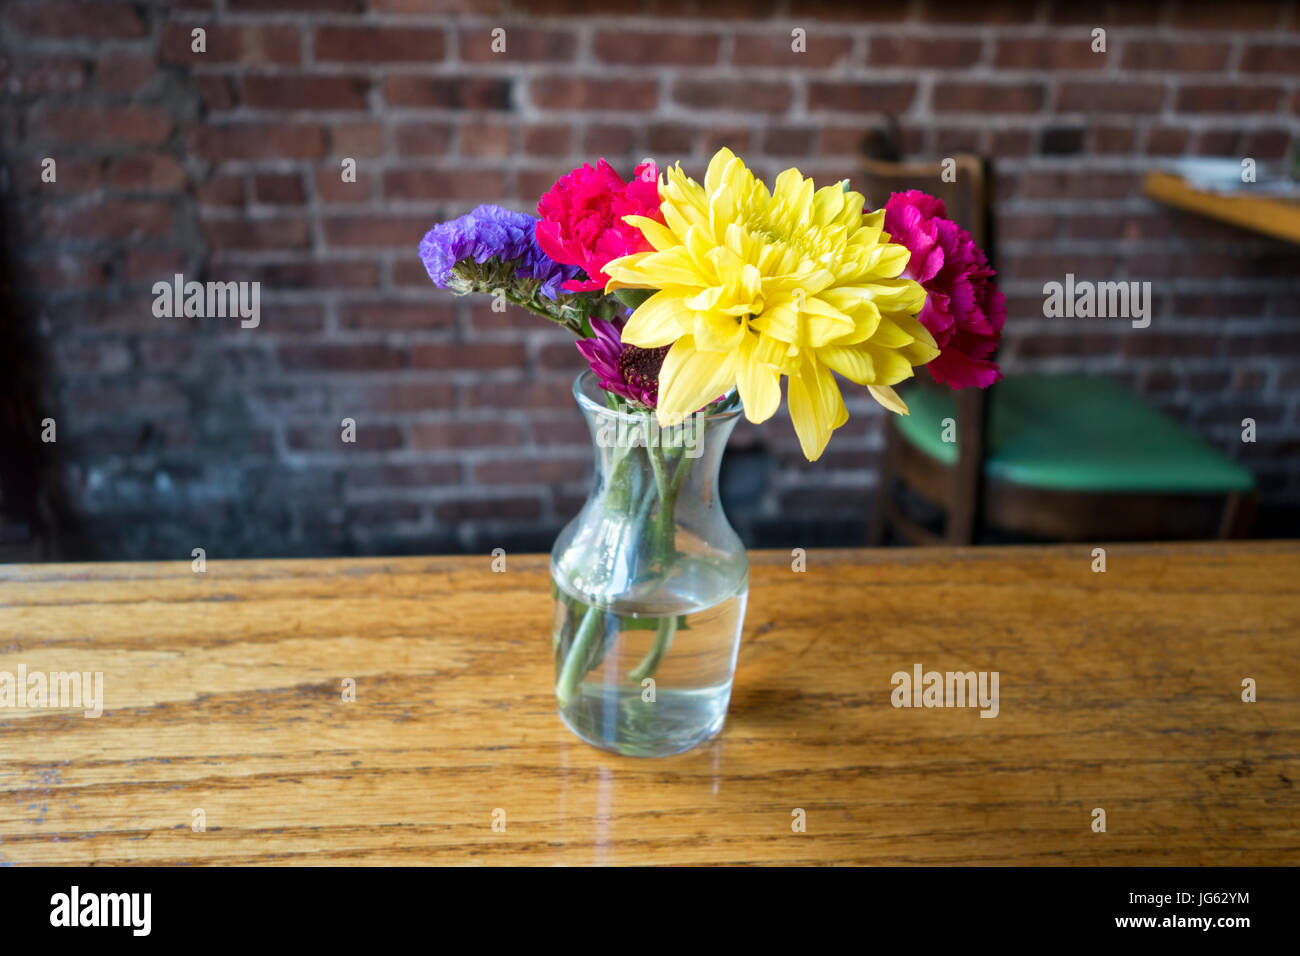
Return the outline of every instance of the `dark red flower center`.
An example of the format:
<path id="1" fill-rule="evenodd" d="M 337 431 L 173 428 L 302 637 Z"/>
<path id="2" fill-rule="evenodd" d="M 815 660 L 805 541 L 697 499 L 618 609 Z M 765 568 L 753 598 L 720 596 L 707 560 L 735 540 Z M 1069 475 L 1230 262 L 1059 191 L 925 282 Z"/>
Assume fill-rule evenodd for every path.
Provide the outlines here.
<path id="1" fill-rule="evenodd" d="M 657 379 L 665 357 L 672 346 L 664 346 L 651 349 L 645 349 L 625 344 L 618 360 L 619 371 L 624 381 L 635 388 L 657 395 Z"/>

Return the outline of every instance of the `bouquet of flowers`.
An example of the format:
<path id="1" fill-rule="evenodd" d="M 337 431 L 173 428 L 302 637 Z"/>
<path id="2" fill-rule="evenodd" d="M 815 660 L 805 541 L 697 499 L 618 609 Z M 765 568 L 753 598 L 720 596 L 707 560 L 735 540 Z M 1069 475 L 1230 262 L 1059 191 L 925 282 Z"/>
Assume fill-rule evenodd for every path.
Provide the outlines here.
<path id="1" fill-rule="evenodd" d="M 601 529 L 588 544 L 605 550 L 599 569 L 554 561 L 563 603 L 556 631 L 557 694 L 562 710 L 573 702 L 583 677 L 599 664 L 615 635 L 639 627 L 639 615 L 620 614 L 591 597 L 617 577 L 622 594 L 650 594 L 679 554 L 675 513 L 694 461 L 677 430 L 692 416 L 707 422 L 733 408 L 757 424 L 774 416 L 782 401 L 782 380 L 791 420 L 806 458 L 816 461 L 848 416 L 835 373 L 867 391 L 892 413 L 908 413 L 893 387 L 926 365 L 935 380 L 955 388 L 990 385 L 1001 376 L 992 358 L 1004 320 L 1004 303 L 984 254 L 933 197 L 914 191 L 893 194 L 882 210 L 864 211 L 865 198 L 844 182 L 818 189 L 794 167 L 781 172 L 770 189 L 725 147 L 713 156 L 701 185 L 674 166 L 661 174 L 654 163 L 639 164 L 627 182 L 604 160 L 568 172 L 538 203 L 536 217 L 488 205 L 428 231 L 419 252 L 433 282 L 456 293 L 491 293 L 571 329 L 607 404 L 677 437 L 650 443 L 620 443 L 604 466 Z M 659 615 L 652 643 L 626 678 L 636 684 L 653 675 L 686 615 Z"/>

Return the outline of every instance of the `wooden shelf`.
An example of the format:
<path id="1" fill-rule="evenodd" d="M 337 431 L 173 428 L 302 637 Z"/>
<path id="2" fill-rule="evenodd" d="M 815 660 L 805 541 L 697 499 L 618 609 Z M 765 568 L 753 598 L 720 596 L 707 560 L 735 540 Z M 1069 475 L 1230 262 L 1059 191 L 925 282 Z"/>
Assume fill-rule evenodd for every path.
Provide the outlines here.
<path id="1" fill-rule="evenodd" d="M 1217 193 L 1193 188 L 1179 175 L 1166 172 L 1151 171 L 1144 177 L 1144 193 L 1157 201 L 1246 229 L 1300 244 L 1300 203 L 1280 196 Z"/>

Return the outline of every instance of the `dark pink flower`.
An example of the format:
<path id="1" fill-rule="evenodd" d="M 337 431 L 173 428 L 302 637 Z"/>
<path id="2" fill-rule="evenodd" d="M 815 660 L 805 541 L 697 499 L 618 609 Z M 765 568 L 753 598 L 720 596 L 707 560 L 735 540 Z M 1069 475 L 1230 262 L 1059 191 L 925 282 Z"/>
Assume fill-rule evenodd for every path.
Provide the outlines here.
<path id="1" fill-rule="evenodd" d="M 602 291 L 609 280 L 602 270 L 606 263 L 621 256 L 652 249 L 638 228 L 623 222 L 624 216 L 639 215 L 663 222 L 658 191 L 658 169 L 652 161 L 638 165 L 631 183 L 625 182 L 605 160 L 600 159 L 595 169 L 586 163 L 560 179 L 538 204 L 539 222 L 536 228 L 537 242 L 546 255 L 557 262 L 579 266 L 587 273 L 587 278 L 567 281 L 563 287 L 568 291 Z"/>
<path id="2" fill-rule="evenodd" d="M 995 273 L 989 266 L 985 253 L 976 245 L 970 234 L 945 216 L 944 202 L 918 190 L 893 194 L 886 205 L 884 227 L 894 242 L 904 245 L 912 254 L 904 276 L 918 281 L 927 291 L 926 304 L 918 318 L 934 337 L 941 353 L 926 366 L 936 381 L 957 388 L 989 386 L 1003 377 L 999 368 L 992 360 L 1005 320 L 1005 297 L 993 280 Z"/>
<path id="3" fill-rule="evenodd" d="M 596 375 L 601 388 L 650 408 L 656 407 L 659 371 L 670 346 L 651 349 L 642 349 L 622 342 L 619 327 L 594 315 L 589 320 L 594 333 L 593 337 L 578 340 L 576 345 Z"/>

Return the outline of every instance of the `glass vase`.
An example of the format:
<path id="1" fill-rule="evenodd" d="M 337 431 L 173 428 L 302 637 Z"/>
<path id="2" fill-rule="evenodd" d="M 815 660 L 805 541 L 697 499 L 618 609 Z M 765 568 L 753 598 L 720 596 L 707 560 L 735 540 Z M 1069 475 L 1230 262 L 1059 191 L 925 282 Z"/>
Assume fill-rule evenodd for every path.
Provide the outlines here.
<path id="1" fill-rule="evenodd" d="M 727 440 L 743 410 L 734 392 L 676 426 L 660 429 L 653 414 L 616 401 L 599 388 L 592 372 L 583 372 L 575 382 L 574 393 L 592 434 L 596 465 L 594 487 L 582 510 L 561 532 L 551 552 L 551 570 L 555 591 L 553 637 L 557 703 L 561 719 L 574 734 L 593 746 L 628 756 L 667 756 L 693 748 L 721 731 L 729 703 L 748 591 L 748 561 L 742 543 L 726 519 L 718 494 L 718 473 Z"/>

